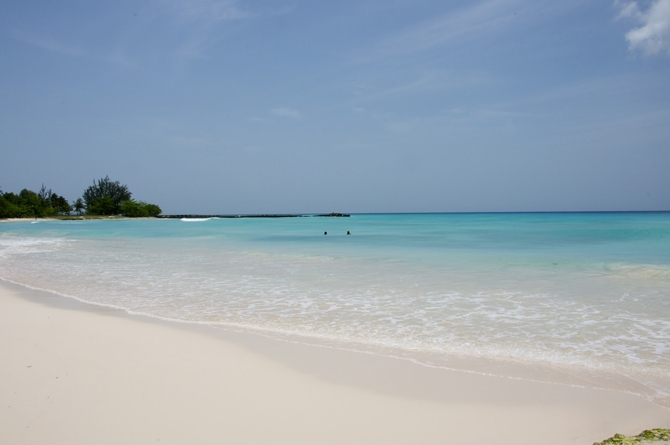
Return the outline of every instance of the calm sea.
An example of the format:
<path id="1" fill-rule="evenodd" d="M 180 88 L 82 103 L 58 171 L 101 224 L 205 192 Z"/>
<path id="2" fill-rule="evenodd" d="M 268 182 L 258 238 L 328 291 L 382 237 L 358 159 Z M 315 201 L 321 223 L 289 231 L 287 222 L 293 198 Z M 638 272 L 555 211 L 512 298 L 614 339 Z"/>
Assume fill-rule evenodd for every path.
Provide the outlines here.
<path id="1" fill-rule="evenodd" d="M 448 367 L 479 360 L 554 368 L 566 374 L 593 376 L 578 382 L 633 391 L 670 407 L 670 213 L 623 213 L 569 214 L 419 214 L 353 215 L 349 218 L 244 219 L 28 222 L 0 224 L 0 278 L 86 301 L 160 318 L 256 332 L 275 336 L 409 358 L 428 365 Z"/>

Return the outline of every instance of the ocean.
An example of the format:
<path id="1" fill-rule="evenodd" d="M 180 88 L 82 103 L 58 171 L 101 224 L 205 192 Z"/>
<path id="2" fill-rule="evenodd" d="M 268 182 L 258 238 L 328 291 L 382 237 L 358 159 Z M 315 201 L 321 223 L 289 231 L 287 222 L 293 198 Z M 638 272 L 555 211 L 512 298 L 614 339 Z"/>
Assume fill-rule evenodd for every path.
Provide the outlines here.
<path id="1" fill-rule="evenodd" d="M 0 224 L 0 275 L 1 279 L 87 302 L 172 321 L 203 324 L 284 339 L 398 357 L 426 365 L 550 381 L 550 373 L 516 373 L 510 370 L 520 367 L 553 371 L 567 377 L 559 382 L 634 392 L 664 406 L 670 406 L 670 213 L 529 213 L 525 214 L 357 214 L 347 218 L 318 217 L 181 220 L 175 219 L 8 222 Z"/>

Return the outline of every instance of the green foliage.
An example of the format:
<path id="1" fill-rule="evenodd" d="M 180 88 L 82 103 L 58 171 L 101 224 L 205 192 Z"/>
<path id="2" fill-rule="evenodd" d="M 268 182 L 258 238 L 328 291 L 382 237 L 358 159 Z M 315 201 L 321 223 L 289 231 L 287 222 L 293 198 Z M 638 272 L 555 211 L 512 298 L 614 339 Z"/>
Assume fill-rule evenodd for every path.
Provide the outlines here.
<path id="1" fill-rule="evenodd" d="M 93 185 L 87 188 L 82 196 L 87 213 L 102 215 L 115 215 L 120 213 L 120 209 L 122 202 L 126 201 L 131 199 L 131 193 L 128 189 L 127 185 L 123 185 L 118 181 L 111 181 L 107 176 L 97 181 L 93 180 Z"/>
<path id="2" fill-rule="evenodd" d="M 648 443 L 653 442 L 670 441 L 670 429 L 654 429 L 642 431 L 639 435 L 630 437 L 620 434 L 616 434 L 612 437 L 602 442 L 594 443 L 594 445 L 631 445 Z"/>
<path id="3" fill-rule="evenodd" d="M 7 218 L 11 217 L 17 213 L 16 207 L 9 201 L 5 197 L 3 193 L 0 197 L 0 218 Z"/>
<path id="4" fill-rule="evenodd" d="M 118 206 L 116 206 L 112 198 L 107 196 L 102 196 L 89 203 L 87 207 L 87 213 L 95 215 L 114 215 L 119 213 Z"/>
<path id="5" fill-rule="evenodd" d="M 41 217 L 53 216 L 59 214 L 68 214 L 71 210 L 69 203 L 65 198 L 54 193 L 43 185 L 38 193 L 24 189 L 17 195 L 13 193 L 0 193 L 0 218 Z"/>
<path id="6" fill-rule="evenodd" d="M 91 215 L 122 215 L 130 217 L 156 217 L 162 212 L 159 206 L 142 201 L 131 200 L 131 193 L 126 185 L 122 185 L 117 181 L 111 181 L 108 176 L 97 181 L 94 180 L 93 185 L 88 187 L 81 198 L 77 198 L 72 207 L 67 200 L 48 189 L 43 185 L 37 193 L 23 188 L 19 194 L 0 192 L 0 218 L 33 218 L 69 214 L 74 210 L 80 215 L 84 210 Z"/>
<path id="7" fill-rule="evenodd" d="M 22 207 L 22 212 L 29 216 L 40 217 L 46 216 L 46 212 L 44 208 L 45 200 L 36 193 L 27 189 L 23 189 L 19 194 L 19 202 Z"/>
<path id="8" fill-rule="evenodd" d="M 150 204 L 143 201 L 126 200 L 122 203 L 120 207 L 120 211 L 123 216 L 132 217 L 154 217 L 160 214 L 162 210 L 158 206 L 154 204 Z"/>
<path id="9" fill-rule="evenodd" d="M 61 214 L 69 214 L 72 210 L 72 208 L 68 202 L 65 198 L 54 193 L 52 193 L 49 199 L 51 206 L 55 211 L 56 213 Z"/>
<path id="10" fill-rule="evenodd" d="M 75 210 L 79 216 L 81 214 L 85 207 L 81 198 L 77 198 L 73 205 L 74 212 Z"/>
<path id="11" fill-rule="evenodd" d="M 144 203 L 149 216 L 155 217 L 161 214 L 162 213 L 162 209 L 157 205 L 156 204 L 152 204 Z"/>

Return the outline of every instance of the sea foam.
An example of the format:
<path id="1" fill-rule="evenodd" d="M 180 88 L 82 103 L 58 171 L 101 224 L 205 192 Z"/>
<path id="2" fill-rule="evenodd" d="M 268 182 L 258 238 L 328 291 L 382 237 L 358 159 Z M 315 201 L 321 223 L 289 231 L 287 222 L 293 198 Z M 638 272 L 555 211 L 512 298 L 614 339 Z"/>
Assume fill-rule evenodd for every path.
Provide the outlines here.
<path id="1" fill-rule="evenodd" d="M 168 320 L 232 327 L 285 336 L 295 336 L 392 354 L 434 365 L 447 366 L 451 357 L 502 360 L 610 373 L 637 382 L 644 389 L 634 389 L 662 398 L 670 394 L 670 289 L 668 247 L 670 218 L 632 220 L 548 219 L 529 221 L 513 217 L 498 220 L 411 216 L 354 216 L 348 221 L 311 218 L 281 221 L 219 220 L 203 225 L 181 225 L 174 221 L 123 221 L 112 224 L 92 223 L 80 226 L 52 223 L 28 226 L 6 225 L 0 239 L 0 277 L 94 303 Z M 634 237 L 613 236 L 612 229 L 623 225 Z M 650 241 L 629 228 L 645 224 Z"/>

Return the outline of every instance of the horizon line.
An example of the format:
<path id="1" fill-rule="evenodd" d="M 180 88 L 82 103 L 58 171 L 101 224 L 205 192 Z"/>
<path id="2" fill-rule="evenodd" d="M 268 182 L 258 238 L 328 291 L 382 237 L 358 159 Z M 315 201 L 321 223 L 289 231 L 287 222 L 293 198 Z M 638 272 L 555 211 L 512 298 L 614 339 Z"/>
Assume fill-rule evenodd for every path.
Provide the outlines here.
<path id="1" fill-rule="evenodd" d="M 438 215 L 443 214 L 447 215 L 483 214 L 598 214 L 615 213 L 619 214 L 634 213 L 670 213 L 670 210 L 568 210 L 559 210 L 555 211 L 448 211 L 426 212 L 331 212 L 343 215 Z M 177 216 L 188 217 L 225 217 L 262 216 L 283 216 L 287 217 L 292 216 L 332 216 L 328 213 L 320 212 L 307 212 L 305 213 L 239 213 L 219 214 L 205 213 L 201 214 L 197 213 L 168 213 L 159 215 L 159 217 Z"/>

